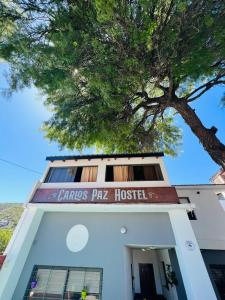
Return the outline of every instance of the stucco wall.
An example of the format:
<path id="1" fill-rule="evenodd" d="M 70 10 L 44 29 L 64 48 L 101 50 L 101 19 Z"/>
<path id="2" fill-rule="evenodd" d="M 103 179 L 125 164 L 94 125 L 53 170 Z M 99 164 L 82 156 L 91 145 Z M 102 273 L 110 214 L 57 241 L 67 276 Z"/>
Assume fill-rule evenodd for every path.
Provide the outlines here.
<path id="1" fill-rule="evenodd" d="M 209 185 L 207 186 L 195 186 L 189 187 L 181 186 L 183 187 L 177 186 L 176 189 L 179 197 L 189 197 L 190 201 L 196 205 L 195 212 L 197 220 L 191 221 L 192 226 L 201 249 L 215 249 L 225 250 L 225 211 L 217 197 L 217 193 L 225 191 L 225 185 Z"/>
<path id="2" fill-rule="evenodd" d="M 125 262 L 130 259 L 126 257 L 128 251 L 125 251 L 127 245 L 169 245 L 173 246 L 175 242 L 168 214 L 166 213 L 106 213 L 45 213 L 42 220 L 32 247 L 16 288 L 12 300 L 22 300 L 31 273 L 34 265 L 47 265 L 83 267 L 96 267 L 103 268 L 103 283 L 102 300 L 129 300 L 127 296 L 129 294 L 127 282 L 131 282 L 126 271 L 127 267 Z M 71 227 L 77 224 L 82 224 L 86 226 L 89 232 L 89 240 L 87 246 L 81 251 L 77 253 L 70 252 L 66 245 L 66 236 Z M 127 228 L 127 234 L 120 234 L 120 228 L 125 225 Z"/>

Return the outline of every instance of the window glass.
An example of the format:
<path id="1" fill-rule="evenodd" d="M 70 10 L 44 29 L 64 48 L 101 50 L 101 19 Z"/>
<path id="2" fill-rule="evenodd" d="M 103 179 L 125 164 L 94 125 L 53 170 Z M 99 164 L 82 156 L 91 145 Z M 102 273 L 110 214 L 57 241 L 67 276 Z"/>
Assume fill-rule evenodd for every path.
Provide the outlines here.
<path id="1" fill-rule="evenodd" d="M 58 168 L 50 168 L 48 175 L 46 179 L 46 182 L 56 182 L 54 183 L 61 182 L 74 182 L 76 173 L 77 171 L 77 167 L 62 167 Z"/>
<path id="2" fill-rule="evenodd" d="M 66 270 L 51 270 L 50 276 L 47 284 L 46 293 L 49 294 L 62 296 L 63 292 L 64 292 L 64 288 L 66 277 Z"/>
<path id="3" fill-rule="evenodd" d="M 101 295 L 102 273 L 101 269 L 83 268 L 72 268 L 62 267 L 58 268 L 54 267 L 35 267 L 33 272 L 25 294 L 24 299 L 29 300 L 27 299 L 40 300 L 59 299 L 63 300 L 66 299 L 81 300 L 81 291 L 85 288 L 90 299 L 97 300 L 101 300 Z"/>
<path id="4" fill-rule="evenodd" d="M 126 181 L 152 181 L 163 180 L 163 178 L 161 170 L 159 165 L 155 164 L 156 165 L 129 165 L 107 166 L 106 169 L 106 181 L 115 181 L 119 182 Z"/>
<path id="5" fill-rule="evenodd" d="M 66 278 L 66 270 L 44 269 L 38 269 L 35 276 L 31 279 L 31 283 L 30 284 L 31 290 L 29 294 L 31 299 L 39 299 L 40 296 L 50 297 L 56 299 L 61 299 L 63 295 L 64 291 L 64 287 Z"/>
<path id="6" fill-rule="evenodd" d="M 92 167 L 54 167 L 50 168 L 50 169 L 47 176 L 45 180 L 45 182 L 51 183 L 66 182 L 96 182 L 97 178 L 97 169 L 99 169 L 95 166 L 90 166 Z"/>
<path id="7" fill-rule="evenodd" d="M 50 277 L 51 270 L 49 269 L 41 269 L 37 271 L 37 274 L 35 278 L 34 276 L 34 281 L 36 285 L 34 289 L 33 287 L 33 291 L 36 295 L 36 293 L 44 293 L 46 291 L 47 287 L 48 281 Z"/>
<path id="8" fill-rule="evenodd" d="M 70 272 L 69 270 L 69 275 L 68 279 L 67 288 L 66 290 L 72 292 L 81 293 L 82 290 L 85 285 L 85 271 L 75 270 L 71 270 Z"/>
<path id="9" fill-rule="evenodd" d="M 85 281 L 85 286 L 87 286 L 89 292 L 91 293 L 98 294 L 100 292 L 100 288 L 99 284 L 100 280 L 100 272 L 86 272 Z"/>

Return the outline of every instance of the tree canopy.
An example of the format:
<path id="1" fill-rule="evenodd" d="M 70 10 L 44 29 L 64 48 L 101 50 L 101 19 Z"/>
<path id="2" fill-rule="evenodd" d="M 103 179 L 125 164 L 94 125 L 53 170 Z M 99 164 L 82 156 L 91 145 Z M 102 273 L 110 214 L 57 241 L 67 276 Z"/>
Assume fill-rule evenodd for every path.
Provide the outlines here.
<path id="1" fill-rule="evenodd" d="M 211 88 L 225 83 L 225 2 L 221 0 L 88 0 L 65 1 L 52 0 L 18 0 L 14 1 L 1 1 L 0 23 L 2 28 L 0 35 L 0 55 L 11 65 L 11 89 L 13 90 L 33 84 L 47 95 L 46 104 L 52 107 L 53 117 L 45 123 L 46 136 L 71 149 L 81 149 L 87 146 L 95 146 L 107 152 L 127 152 L 156 150 L 161 150 L 174 155 L 180 142 L 181 133 L 173 122 L 175 110 L 181 115 L 214 161 L 225 168 L 225 147 L 216 136 L 216 127 L 206 128 L 190 105 Z"/>

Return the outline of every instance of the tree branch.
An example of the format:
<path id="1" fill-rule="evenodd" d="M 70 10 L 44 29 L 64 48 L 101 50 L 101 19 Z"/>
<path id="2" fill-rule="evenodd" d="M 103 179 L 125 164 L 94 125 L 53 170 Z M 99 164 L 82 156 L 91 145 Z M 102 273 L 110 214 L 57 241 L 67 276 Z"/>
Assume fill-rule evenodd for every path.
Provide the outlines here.
<path id="1" fill-rule="evenodd" d="M 185 99 L 188 103 L 193 101 L 200 97 L 202 95 L 208 90 L 212 88 L 214 86 L 220 84 L 225 84 L 225 80 L 217 80 L 225 76 L 225 74 L 222 75 L 218 77 L 220 78 L 213 79 L 206 83 L 200 86 L 189 94 L 189 95 L 184 97 L 183 99 Z M 198 93 L 196 96 L 194 96 L 192 95 L 196 95 L 194 94 Z M 193 96 L 193 97 L 191 99 L 191 96 Z"/>

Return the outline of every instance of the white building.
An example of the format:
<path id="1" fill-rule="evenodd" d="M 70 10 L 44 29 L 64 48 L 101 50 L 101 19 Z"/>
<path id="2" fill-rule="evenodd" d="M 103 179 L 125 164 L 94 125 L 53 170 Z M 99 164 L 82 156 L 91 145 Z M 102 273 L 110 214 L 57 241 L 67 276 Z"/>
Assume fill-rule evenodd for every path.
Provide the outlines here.
<path id="1" fill-rule="evenodd" d="M 225 193 L 225 184 L 171 186 L 164 165 L 161 153 L 147 153 L 149 154 L 76 156 L 48 157 L 49 164 L 42 180 L 38 182 L 28 200 L 24 213 L 6 250 L 6 258 L 0 272 L 0 300 L 21 300 L 80 299 L 82 289 L 87 291 L 87 300 L 101 299 L 106 300 L 161 299 L 174 300 L 204 300 L 225 299 L 225 213 L 223 200 L 217 196 Z"/>
<path id="2" fill-rule="evenodd" d="M 221 169 L 211 178 L 211 182 L 215 184 L 225 184 L 225 170 Z"/>

